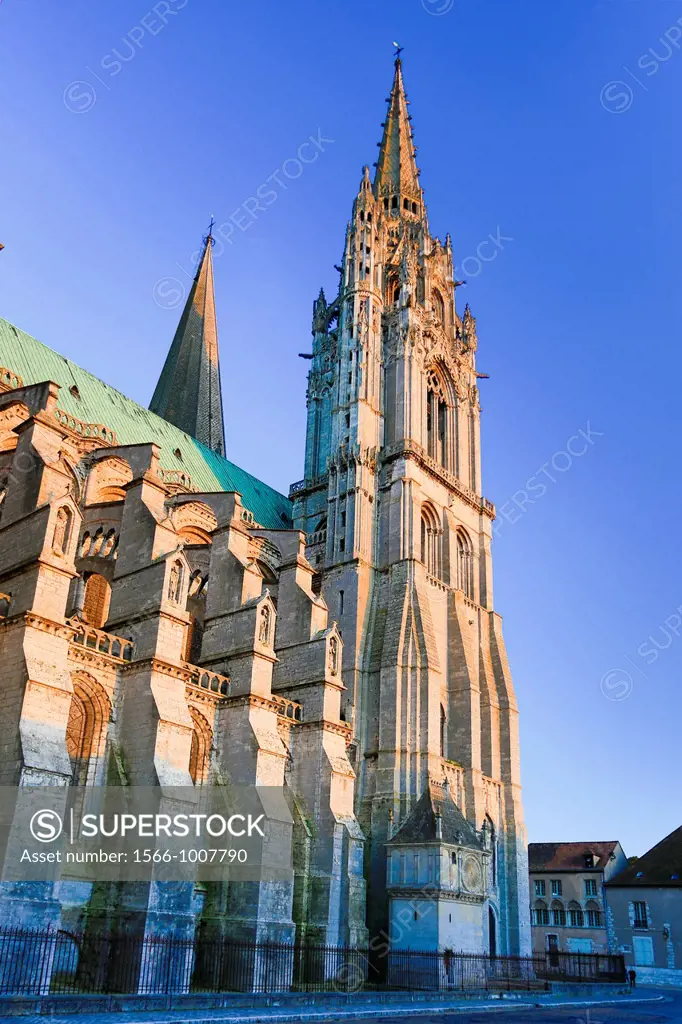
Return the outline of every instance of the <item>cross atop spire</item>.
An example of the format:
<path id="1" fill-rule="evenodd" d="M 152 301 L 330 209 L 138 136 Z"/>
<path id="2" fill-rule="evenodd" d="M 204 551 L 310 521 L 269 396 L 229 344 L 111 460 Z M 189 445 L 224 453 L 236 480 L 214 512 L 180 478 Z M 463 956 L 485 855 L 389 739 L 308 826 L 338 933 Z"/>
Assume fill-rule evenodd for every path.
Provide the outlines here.
<path id="1" fill-rule="evenodd" d="M 225 445 L 212 260 L 212 249 L 214 242 L 212 235 L 212 219 L 191 289 L 171 346 L 149 407 L 155 413 L 186 432 L 220 455 L 225 455 Z"/>
<path id="2" fill-rule="evenodd" d="M 395 70 L 393 84 L 388 102 L 389 106 L 385 122 L 383 124 L 383 133 L 374 181 L 374 193 L 377 198 L 388 197 L 391 202 L 395 196 L 398 202 L 393 204 L 393 208 L 403 209 L 405 198 L 410 202 L 410 210 L 412 202 L 421 203 L 421 191 L 419 183 L 407 99 L 404 87 L 402 73 L 402 61 L 399 55 L 401 49 L 395 43 L 398 54 L 394 62 Z"/>

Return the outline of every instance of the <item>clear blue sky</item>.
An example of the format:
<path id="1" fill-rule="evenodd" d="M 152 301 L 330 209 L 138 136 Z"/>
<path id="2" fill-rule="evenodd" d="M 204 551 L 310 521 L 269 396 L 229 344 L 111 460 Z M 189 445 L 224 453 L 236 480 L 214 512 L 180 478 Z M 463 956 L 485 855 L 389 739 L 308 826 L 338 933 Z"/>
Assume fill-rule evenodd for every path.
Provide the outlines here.
<path id="1" fill-rule="evenodd" d="M 218 255 L 215 268 L 229 457 L 284 491 L 302 475 L 306 369 L 296 353 L 309 349 L 312 302 L 322 284 L 332 291 L 350 209 L 364 163 L 373 163 L 392 74 L 392 39 L 405 45 L 405 73 L 432 229 L 442 236 L 449 230 L 468 285 L 459 293 L 478 316 L 482 381 L 484 494 L 506 510 L 494 547 L 496 592 L 522 713 L 522 768 L 530 840 L 621 839 L 628 854 L 639 854 L 681 823 L 680 750 L 682 636 L 652 658 L 649 636 L 665 644 L 664 621 L 681 631 L 680 514 L 680 286 L 682 54 L 674 27 L 682 12 L 680 0 L 346 0 L 340 2 L 191 0 L 137 0 L 4 0 L 0 5 L 1 138 L 0 183 L 0 314 L 146 405 L 179 317 L 168 276 L 184 282 L 211 212 L 223 223 L 276 171 L 287 187 Z M 280 169 L 318 129 L 329 142 L 295 180 Z M 499 233 L 506 237 L 496 259 L 479 267 L 473 258 L 481 241 Z M 594 435 L 585 455 L 557 456 L 588 422 Z M 508 500 L 524 488 L 536 500 L 520 509 Z"/>

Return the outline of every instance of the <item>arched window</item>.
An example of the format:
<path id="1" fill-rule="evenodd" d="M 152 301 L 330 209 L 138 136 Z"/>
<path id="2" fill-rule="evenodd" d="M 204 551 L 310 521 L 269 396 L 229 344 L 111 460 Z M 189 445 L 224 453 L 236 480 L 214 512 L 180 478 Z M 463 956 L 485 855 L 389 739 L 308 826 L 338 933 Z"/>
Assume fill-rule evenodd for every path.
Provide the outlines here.
<path id="1" fill-rule="evenodd" d="M 82 615 L 85 622 L 97 628 L 102 628 L 107 619 L 111 593 L 110 585 L 103 576 L 93 573 L 86 580 Z"/>
<path id="2" fill-rule="evenodd" d="M 457 542 L 457 588 L 463 591 L 466 597 L 473 600 L 474 594 L 473 553 L 471 542 L 469 536 L 462 528 L 457 530 L 456 538 Z"/>
<path id="3" fill-rule="evenodd" d="M 190 753 L 189 771 L 195 785 L 201 785 L 208 780 L 210 763 L 210 755 L 212 743 L 212 731 L 208 722 L 204 716 L 193 707 L 189 708 L 193 722 L 193 728 Z"/>
<path id="4" fill-rule="evenodd" d="M 169 574 L 167 595 L 169 600 L 176 604 L 179 603 L 182 591 L 184 572 L 184 568 L 182 562 L 178 560 L 172 564 Z"/>
<path id="5" fill-rule="evenodd" d="M 114 552 L 118 539 L 115 531 L 113 528 L 108 531 L 104 540 L 101 550 L 102 557 L 107 558 Z"/>
<path id="6" fill-rule="evenodd" d="M 183 655 L 183 659 L 191 664 L 196 665 L 201 657 L 201 648 L 203 636 L 203 625 L 195 616 L 191 615 L 186 634 Z"/>
<path id="7" fill-rule="evenodd" d="M 568 906 L 568 915 L 569 925 L 572 927 L 583 927 L 584 921 L 584 915 L 579 903 L 575 901 L 571 901 Z"/>
<path id="8" fill-rule="evenodd" d="M 426 405 L 427 434 L 426 445 L 428 454 L 446 468 L 449 468 L 448 418 L 448 407 L 445 397 L 445 391 L 442 380 L 438 373 L 433 369 L 427 372 L 426 382 L 427 386 Z"/>
<path id="9" fill-rule="evenodd" d="M 537 900 L 532 910 L 532 923 L 535 925 L 549 925 L 549 914 L 546 902 L 542 900 Z"/>
<path id="10" fill-rule="evenodd" d="M 70 508 L 64 506 L 59 509 L 56 516 L 54 533 L 53 538 L 53 550 L 61 554 L 66 554 L 68 550 L 73 520 L 73 514 Z"/>
<path id="11" fill-rule="evenodd" d="M 566 913 L 563 904 L 558 900 L 553 900 L 551 906 L 551 923 L 555 926 L 565 926 L 566 922 Z"/>
<path id="12" fill-rule="evenodd" d="M 440 707 L 440 756 L 446 758 L 446 732 L 447 722 L 446 713 L 442 704 Z"/>
<path id="13" fill-rule="evenodd" d="M 108 696 L 100 684 L 92 677 L 80 675 L 73 679 L 74 690 L 71 702 L 66 732 L 66 745 L 72 768 L 72 784 L 83 785 L 97 781 L 97 768 L 103 761 L 106 744 L 106 729 L 111 713 L 111 706 Z"/>
<path id="14" fill-rule="evenodd" d="M 421 514 L 421 559 L 430 575 L 438 577 L 440 570 L 440 530 L 438 518 L 435 511 L 431 505 L 423 504 Z"/>
<path id="15" fill-rule="evenodd" d="M 591 900 L 586 903 L 585 911 L 588 927 L 602 927 L 602 913 L 598 903 L 593 900 Z"/>
<path id="16" fill-rule="evenodd" d="M 397 273 L 392 273 L 388 280 L 386 299 L 388 305 L 396 304 L 399 300 L 401 286 L 399 276 Z"/>
<path id="17" fill-rule="evenodd" d="M 440 292 L 435 288 L 432 293 L 432 309 L 439 323 L 444 324 L 445 322 L 445 306 L 443 298 Z"/>

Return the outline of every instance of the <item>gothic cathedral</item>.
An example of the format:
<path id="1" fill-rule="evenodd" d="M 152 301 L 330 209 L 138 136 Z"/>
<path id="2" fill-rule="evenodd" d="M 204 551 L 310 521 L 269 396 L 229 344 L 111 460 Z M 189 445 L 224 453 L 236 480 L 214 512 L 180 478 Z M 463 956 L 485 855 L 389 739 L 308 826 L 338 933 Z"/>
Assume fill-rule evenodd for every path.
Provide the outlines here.
<path id="1" fill-rule="evenodd" d="M 230 881 L 167 890 L 159 882 L 114 890 L 60 880 L 19 887 L 0 877 L 2 921 L 20 927 L 173 934 L 359 947 L 520 954 L 530 953 L 527 862 L 519 773 L 518 711 L 492 590 L 491 539 L 495 508 L 482 496 L 476 322 L 468 307 L 458 316 L 450 237 L 440 242 L 429 229 L 398 58 L 373 182 L 366 166 L 348 225 L 337 296 L 314 301 L 304 479 L 292 486 L 288 499 L 226 459 L 210 231 L 149 410 L 0 319 L 0 662 L 3 666 L 0 784 L 8 786 L 212 786 L 275 786 L 289 793 L 293 820 L 292 875 L 279 886 Z"/>

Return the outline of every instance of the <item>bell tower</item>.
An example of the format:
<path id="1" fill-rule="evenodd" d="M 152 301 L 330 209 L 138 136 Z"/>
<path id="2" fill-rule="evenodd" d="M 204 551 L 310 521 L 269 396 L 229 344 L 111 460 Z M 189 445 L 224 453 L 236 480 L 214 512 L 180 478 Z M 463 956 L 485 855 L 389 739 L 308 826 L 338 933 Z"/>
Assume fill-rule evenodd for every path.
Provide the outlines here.
<path id="1" fill-rule="evenodd" d="M 443 242 L 431 234 L 419 177 L 401 61 L 398 56 L 373 182 L 365 166 L 346 232 L 338 292 L 329 303 L 322 290 L 314 304 L 312 364 L 309 377 L 305 479 L 292 486 L 295 526 L 307 533 L 307 552 L 331 615 L 343 635 L 344 716 L 354 726 L 352 758 L 357 777 L 356 812 L 366 836 L 369 927 L 375 937 L 388 927 L 393 889 L 387 883 L 386 844 L 399 834 L 420 835 L 414 821 L 425 793 L 439 786 L 481 840 L 491 843 L 489 862 L 494 865 L 460 932 L 455 918 L 451 938 L 472 951 L 490 951 L 492 920 L 497 953 L 529 952 L 528 881 L 519 774 L 517 708 L 498 617 L 493 607 L 491 542 L 494 505 L 482 496 L 476 322 L 468 306 L 458 315 L 450 235 Z"/>

